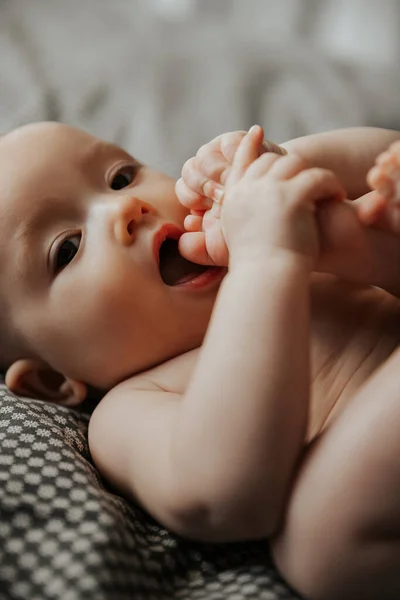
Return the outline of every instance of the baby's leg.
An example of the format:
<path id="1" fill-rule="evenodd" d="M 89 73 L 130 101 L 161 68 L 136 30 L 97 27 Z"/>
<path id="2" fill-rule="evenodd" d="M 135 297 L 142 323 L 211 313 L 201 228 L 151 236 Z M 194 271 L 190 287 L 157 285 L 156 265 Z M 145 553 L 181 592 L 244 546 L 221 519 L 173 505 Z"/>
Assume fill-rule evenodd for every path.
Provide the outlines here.
<path id="1" fill-rule="evenodd" d="M 400 387 L 399 382 L 400 350 L 397 351 L 364 386 L 306 453 L 287 508 L 287 516 L 282 532 L 272 544 L 275 561 L 289 583 L 309 600 L 378 600 L 398 600 L 400 596 Z"/>

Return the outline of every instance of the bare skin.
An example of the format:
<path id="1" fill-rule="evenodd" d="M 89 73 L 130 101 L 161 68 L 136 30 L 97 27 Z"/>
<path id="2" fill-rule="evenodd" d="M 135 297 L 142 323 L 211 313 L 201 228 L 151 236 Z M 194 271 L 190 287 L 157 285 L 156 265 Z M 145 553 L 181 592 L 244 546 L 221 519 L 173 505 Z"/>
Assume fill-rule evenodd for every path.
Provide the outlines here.
<path id="1" fill-rule="evenodd" d="M 0 140 L 0 196 L 4 205 L 1 226 L 2 288 L 16 334 L 6 383 L 16 392 L 37 395 L 69 405 L 79 404 L 85 396 L 87 384 L 109 391 L 94 412 L 89 429 L 90 450 L 101 473 L 117 491 L 139 502 L 165 525 L 186 536 L 213 541 L 244 539 L 278 535 L 273 545 L 276 561 L 289 582 L 312 599 L 329 598 L 328 566 L 335 551 L 351 558 L 358 551 L 360 569 L 366 563 L 356 542 L 360 529 L 376 525 L 371 516 L 371 494 L 364 494 L 368 481 L 352 485 L 352 478 L 330 449 L 332 437 L 346 457 L 363 434 L 374 407 L 374 385 L 383 389 L 380 367 L 383 363 L 389 383 L 396 377 L 400 311 L 398 298 L 384 290 L 360 285 L 371 283 L 395 292 L 400 243 L 393 234 L 363 226 L 350 204 L 339 202 L 327 205 L 325 216 L 318 225 L 313 210 L 320 198 L 344 196 L 343 186 L 333 173 L 322 168 L 308 169 L 299 157 L 255 159 L 256 136 L 238 158 L 222 214 L 231 261 L 228 276 L 217 270 L 210 279 L 195 278 L 187 285 L 166 285 L 161 278 L 154 252 L 155 235 L 167 223 L 181 230 L 190 210 L 177 203 L 172 179 L 143 167 L 131 179 L 130 170 L 137 163 L 123 151 L 70 128 L 50 123 L 26 127 Z M 293 557 L 301 553 L 305 528 L 322 527 L 332 473 L 346 496 L 345 507 L 361 503 L 365 510 L 337 521 L 338 545 L 307 539 L 308 563 L 300 568 Z M 398 465 L 389 458 L 400 455 L 400 448 L 392 450 L 383 425 L 375 432 L 374 443 L 384 457 L 388 482 L 398 477 Z M 391 522 L 395 530 L 400 521 L 390 498 L 381 508 L 378 525 Z M 359 569 L 349 569 L 340 581 L 344 591 L 363 585 Z M 384 132 L 359 170 L 365 176 L 377 153 L 389 143 Z M 379 581 L 398 591 L 400 583 L 387 559 Z M 383 400 L 391 427 L 400 423 L 393 413 L 393 387 L 388 383 Z M 344 283 L 329 275 L 312 275 L 311 270 L 326 265 L 359 283 Z M 350 241 L 343 238 L 335 216 L 336 209 L 351 228 Z M 280 198 L 289 203 L 286 211 L 270 208 Z M 44 204 L 46 213 L 32 224 L 32 214 Z M 67 239 L 76 245 L 76 252 L 59 246 Z M 321 558 L 313 572 L 311 557 L 317 552 Z M 254 214 L 244 201 L 260 202 Z M 351 465 L 357 465 L 367 454 L 357 453 Z M 259 200 L 265 186 L 270 204 Z M 352 436 L 344 419 L 346 411 L 352 424 Z M 49 200 L 57 205 L 49 219 Z M 360 268 L 376 255 L 369 270 Z M 380 554 L 371 541 L 371 554 Z M 307 509 L 312 500 L 315 511 Z"/>
<path id="2" fill-rule="evenodd" d="M 307 436 L 308 441 L 313 440 L 345 406 L 357 390 L 382 363 L 386 360 L 399 345 L 400 337 L 400 304 L 398 299 L 379 289 L 353 285 L 345 282 L 338 283 L 336 277 L 315 274 L 312 279 L 312 294 L 311 299 L 313 311 L 311 323 L 312 347 L 312 389 Z M 198 359 L 199 349 L 194 349 L 137 376 L 135 381 L 177 394 L 183 395 L 189 384 Z M 339 321 L 342 328 L 336 327 Z"/>
<path id="3" fill-rule="evenodd" d="M 328 386 L 317 367 L 313 378 L 309 427 L 310 442 L 307 446 L 289 498 L 283 525 L 272 543 L 273 554 L 279 567 L 291 584 L 307 598 L 325 600 L 341 598 L 398 599 L 400 589 L 398 559 L 400 547 L 399 487 L 400 473 L 398 459 L 399 420 L 397 378 L 399 356 L 397 351 L 365 385 L 360 385 L 377 355 L 386 356 L 386 342 L 390 337 L 394 342 L 398 328 L 398 308 L 394 302 L 394 311 L 384 325 L 380 318 L 390 306 L 383 301 L 382 312 L 373 310 L 375 289 L 368 298 L 361 290 L 353 306 L 353 316 L 348 301 L 352 294 L 343 296 L 336 283 L 331 286 L 330 294 L 324 295 L 327 289 L 322 282 L 318 299 L 312 302 L 312 329 L 317 350 L 312 357 L 320 356 L 328 339 L 336 346 L 335 358 L 341 354 L 338 331 L 330 316 L 336 313 L 337 323 L 348 322 L 361 325 L 355 327 L 356 335 L 347 338 L 344 360 L 331 361 L 332 345 L 320 363 L 328 376 Z M 360 221 L 398 232 L 398 206 L 394 204 L 400 152 L 398 143 L 394 143 L 376 162 L 368 177 L 369 184 L 378 191 L 368 193 L 357 206 Z M 379 321 L 377 333 L 379 341 L 368 357 L 360 351 L 363 347 L 371 347 L 367 340 Z M 303 149 L 301 140 L 294 140 L 294 146 L 312 160 L 315 149 L 312 142 Z M 367 190 L 355 179 L 350 197 Z M 344 159 L 339 151 L 328 157 L 330 166 Z M 201 187 L 197 187 L 197 197 L 192 193 L 188 203 L 202 201 Z M 343 368 L 353 372 L 353 376 L 344 377 L 345 385 L 341 392 Z M 193 252 L 197 246 L 186 241 L 186 249 Z M 361 358 L 358 369 L 354 369 L 353 358 Z M 324 153 L 316 153 L 317 165 Z M 349 332 L 344 327 L 342 331 L 344 340 Z M 313 293 L 317 293 L 318 285 L 314 280 Z M 328 315 L 323 311 L 332 301 Z M 344 312 L 339 309 L 342 296 Z M 397 284 L 390 286 L 397 294 Z"/>

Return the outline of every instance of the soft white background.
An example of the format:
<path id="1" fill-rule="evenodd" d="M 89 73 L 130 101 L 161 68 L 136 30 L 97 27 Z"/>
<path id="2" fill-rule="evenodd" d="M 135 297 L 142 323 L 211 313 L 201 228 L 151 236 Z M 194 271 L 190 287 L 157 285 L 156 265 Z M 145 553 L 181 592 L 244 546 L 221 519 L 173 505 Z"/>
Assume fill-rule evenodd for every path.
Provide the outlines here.
<path id="1" fill-rule="evenodd" d="M 264 126 L 267 136 L 278 142 L 300 135 L 330 128 L 364 124 L 400 128 L 400 1 L 389 0 L 0 0 L 0 131 L 34 120 L 59 120 L 85 128 L 95 134 L 120 143 L 141 159 L 174 175 L 178 175 L 182 163 L 203 143 L 223 131 L 246 128 L 257 121 Z"/>

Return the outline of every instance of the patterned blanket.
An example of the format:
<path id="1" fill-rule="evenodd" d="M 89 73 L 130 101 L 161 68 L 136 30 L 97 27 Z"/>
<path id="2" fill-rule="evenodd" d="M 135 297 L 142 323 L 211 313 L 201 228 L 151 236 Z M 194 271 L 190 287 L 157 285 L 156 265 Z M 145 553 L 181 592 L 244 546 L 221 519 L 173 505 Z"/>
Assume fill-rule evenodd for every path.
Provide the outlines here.
<path id="1" fill-rule="evenodd" d="M 4 386 L 0 388 L 0 599 L 25 600 L 133 600 L 220 600 L 227 599 L 294 600 L 298 598 L 279 577 L 270 559 L 266 542 L 219 545 L 188 542 L 168 532 L 137 507 L 108 490 L 91 460 L 87 442 L 88 416 L 65 408 L 34 400 L 16 398 Z"/>

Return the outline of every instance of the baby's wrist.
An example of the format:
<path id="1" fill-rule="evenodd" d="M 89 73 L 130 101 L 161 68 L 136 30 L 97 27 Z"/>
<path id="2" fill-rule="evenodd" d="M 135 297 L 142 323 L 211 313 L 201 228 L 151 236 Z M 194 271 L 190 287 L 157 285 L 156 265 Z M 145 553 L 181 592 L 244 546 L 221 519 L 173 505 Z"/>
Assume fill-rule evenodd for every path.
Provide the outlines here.
<path id="1" fill-rule="evenodd" d="M 314 269 L 313 260 L 308 256 L 282 249 L 278 249 L 270 250 L 264 249 L 257 252 L 249 252 L 231 255 L 229 263 L 229 271 L 241 272 L 245 271 L 250 272 L 252 270 L 260 275 L 266 274 L 272 270 L 277 271 L 291 275 L 303 275 L 308 278 Z"/>

